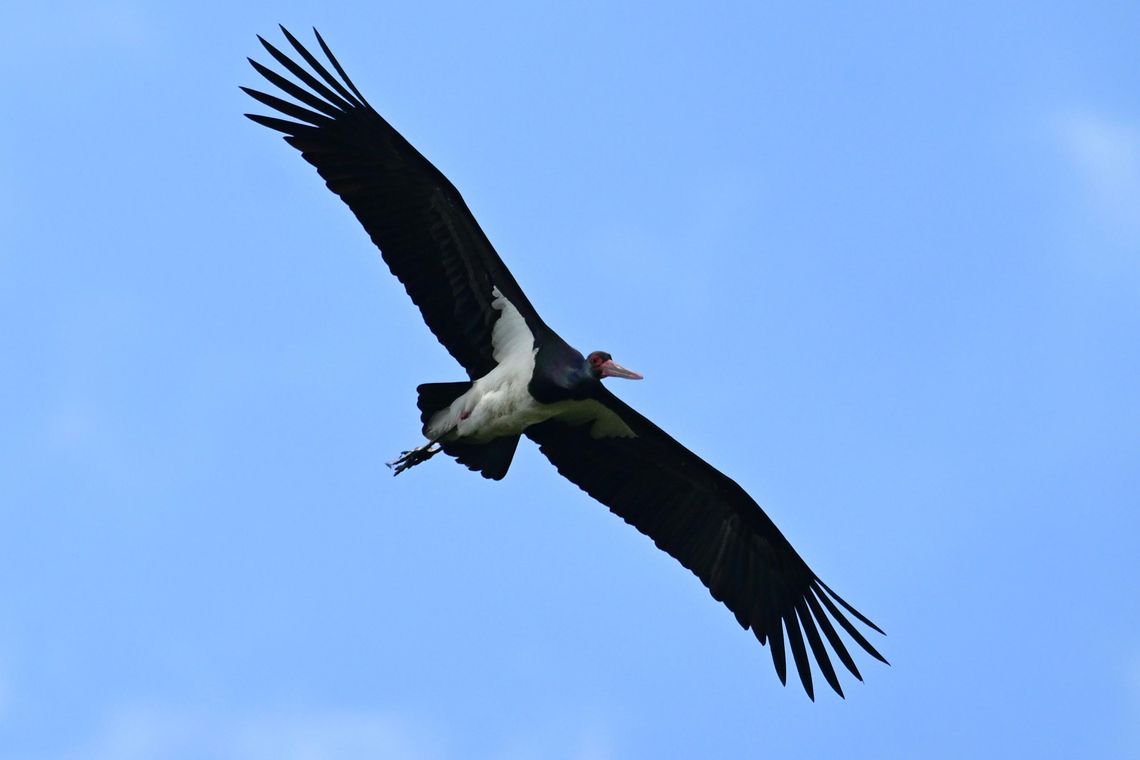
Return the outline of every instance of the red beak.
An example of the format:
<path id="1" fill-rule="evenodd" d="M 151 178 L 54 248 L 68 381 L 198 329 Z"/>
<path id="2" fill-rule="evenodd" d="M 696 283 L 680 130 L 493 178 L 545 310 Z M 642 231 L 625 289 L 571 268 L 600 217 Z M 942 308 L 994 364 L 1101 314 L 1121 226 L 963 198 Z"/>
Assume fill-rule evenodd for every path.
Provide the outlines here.
<path id="1" fill-rule="evenodd" d="M 611 359 L 604 362 L 600 367 L 600 377 L 614 377 L 637 380 L 643 379 L 643 376 L 618 364 Z"/>

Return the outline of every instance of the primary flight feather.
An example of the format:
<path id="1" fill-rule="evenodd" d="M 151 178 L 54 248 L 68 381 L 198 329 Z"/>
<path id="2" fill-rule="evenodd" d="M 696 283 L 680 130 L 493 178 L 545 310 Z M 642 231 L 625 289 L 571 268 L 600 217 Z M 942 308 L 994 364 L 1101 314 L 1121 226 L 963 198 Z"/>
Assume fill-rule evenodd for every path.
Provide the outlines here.
<path id="1" fill-rule="evenodd" d="M 874 658 L 886 662 L 850 618 L 883 633 L 817 577 L 765 513 L 737 483 L 702 460 L 602 386 L 605 377 L 641 378 L 600 350 L 583 357 L 544 323 L 449 180 L 370 106 L 317 32 L 325 64 L 282 27 L 286 40 L 308 68 L 259 37 L 267 52 L 294 80 L 250 59 L 255 70 L 291 100 L 245 87 L 241 89 L 281 116 L 247 115 L 253 121 L 280 132 L 351 209 L 420 310 L 428 327 L 468 374 L 469 381 L 421 384 L 418 401 L 426 444 L 403 453 L 392 465 L 397 475 L 442 451 L 489 479 L 503 478 L 522 434 L 532 440 L 561 473 L 692 571 L 770 651 L 780 681 L 787 683 L 786 643 L 806 693 L 814 699 L 811 658 L 828 685 L 843 695 L 831 654 L 858 679 L 862 678 L 840 631 Z"/>

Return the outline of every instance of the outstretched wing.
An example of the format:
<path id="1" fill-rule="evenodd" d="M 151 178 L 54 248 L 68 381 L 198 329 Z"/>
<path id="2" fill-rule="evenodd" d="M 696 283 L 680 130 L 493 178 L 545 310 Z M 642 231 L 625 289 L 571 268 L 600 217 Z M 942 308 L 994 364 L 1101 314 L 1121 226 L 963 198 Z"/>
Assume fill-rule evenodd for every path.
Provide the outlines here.
<path id="1" fill-rule="evenodd" d="M 251 120 L 285 134 L 285 140 L 315 166 L 329 188 L 349 206 L 382 254 L 393 274 L 401 281 L 432 332 L 474 380 L 497 366 L 492 355 L 492 328 L 500 312 L 492 307 L 496 287 L 520 312 L 534 335 L 545 327 L 451 182 L 371 107 L 356 88 L 319 34 L 315 36 L 335 75 L 282 26 L 286 38 L 309 70 L 259 37 L 268 53 L 298 81 L 294 82 L 251 59 L 250 63 L 267 80 L 296 103 L 246 87 L 242 90 L 289 119 L 246 113 Z"/>
<path id="2" fill-rule="evenodd" d="M 845 612 L 882 634 L 881 630 L 836 594 L 815 575 L 767 515 L 739 485 L 694 454 L 604 388 L 596 399 L 631 430 L 611 436 L 599 433 L 601 426 L 553 419 L 528 428 L 526 433 L 563 475 L 652 540 L 700 578 L 717 600 L 726 604 L 743 627 L 750 628 L 762 644 L 767 644 L 780 679 L 786 684 L 786 640 L 806 692 L 815 699 L 807 648 L 811 649 L 820 672 L 836 693 L 843 693 L 824 641 L 852 674 L 863 680 L 832 620 L 872 657 L 886 662 L 849 619 Z"/>

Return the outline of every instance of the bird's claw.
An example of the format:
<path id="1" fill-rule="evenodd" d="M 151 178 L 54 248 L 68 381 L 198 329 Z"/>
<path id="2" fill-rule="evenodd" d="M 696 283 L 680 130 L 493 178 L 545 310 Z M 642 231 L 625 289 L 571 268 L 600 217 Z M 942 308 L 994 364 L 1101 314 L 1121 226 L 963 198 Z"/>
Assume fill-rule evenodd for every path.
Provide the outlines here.
<path id="1" fill-rule="evenodd" d="M 438 444 L 433 442 L 411 450 L 401 452 L 401 455 L 396 460 L 386 463 L 388 467 L 394 470 L 393 475 L 398 475 L 409 468 L 428 460 L 442 449 Z"/>

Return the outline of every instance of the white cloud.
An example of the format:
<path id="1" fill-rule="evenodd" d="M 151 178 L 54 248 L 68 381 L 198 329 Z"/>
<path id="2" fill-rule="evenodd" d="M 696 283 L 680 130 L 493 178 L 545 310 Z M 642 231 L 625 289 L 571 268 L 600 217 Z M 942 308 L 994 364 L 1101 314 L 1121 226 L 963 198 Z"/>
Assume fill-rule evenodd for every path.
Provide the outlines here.
<path id="1" fill-rule="evenodd" d="M 1140 756 L 1140 649 L 1138 649 L 1126 663 L 1125 670 L 1129 697 L 1126 709 L 1123 730 L 1122 743 L 1130 756 Z"/>
<path id="2" fill-rule="evenodd" d="M 144 453 L 133 445 L 125 433 L 122 422 L 86 394 L 70 393 L 63 395 L 45 412 L 29 448 L 34 455 L 74 473 L 115 488 L 120 495 L 124 495 L 124 489 L 139 488 L 152 471 L 141 464 L 145 461 Z"/>
<path id="3" fill-rule="evenodd" d="M 109 712 L 90 737 L 49 760 L 369 760 L 376 758 L 407 760 L 431 760 L 470 756 L 470 749 L 430 720 L 389 710 L 318 710 L 276 709 L 258 713 L 233 714 L 143 703 L 123 705 Z M 554 757 L 570 760 L 610 760 L 619 756 L 606 720 L 562 715 L 556 720 L 519 724 L 513 734 L 501 737 L 488 754 L 501 760 L 527 760 Z"/>
<path id="4" fill-rule="evenodd" d="M 0 673 L 0 724 L 2 724 L 7 714 L 8 708 L 11 703 L 11 691 L 9 682 Z"/>
<path id="5" fill-rule="evenodd" d="M 107 717 L 96 733 L 85 745 L 63 755 L 66 760 L 85 758 L 92 760 L 143 760 L 147 758 L 165 758 L 174 757 L 185 751 L 193 740 L 195 732 L 195 721 L 161 710 L 144 706 L 123 707 Z"/>
<path id="6" fill-rule="evenodd" d="M 426 726 L 416 720 L 387 711 L 327 711 L 319 712 L 285 711 L 239 716 L 226 716 L 165 708 L 152 705 L 132 705 L 113 710 L 90 739 L 61 756 L 58 760 L 172 760 L 182 758 L 200 760 L 355 760 L 359 758 L 398 758 L 410 760 L 430 760 L 443 756 L 441 740 Z"/>
<path id="7" fill-rule="evenodd" d="M 5 23 L 0 26 L 0 69 L 10 67 L 18 71 L 42 71 L 43 67 L 57 65 L 61 58 L 66 65 L 79 56 L 90 55 L 91 51 L 111 48 L 134 47 L 144 43 L 152 36 L 142 5 L 132 0 L 105 0 L 98 2 L 83 0 L 47 0 L 39 3 L 17 3 L 6 9 Z"/>
<path id="8" fill-rule="evenodd" d="M 424 760 L 443 756 L 440 741 L 430 730 L 408 718 L 384 712 L 341 712 L 304 716 L 299 719 L 288 716 L 272 716 L 246 723 L 234 737 L 234 757 L 270 760 L 353 760 L 357 758 L 407 758 L 411 760 Z"/>
<path id="9" fill-rule="evenodd" d="M 579 718 L 567 722 L 561 721 L 519 727 L 519 731 L 509 739 L 504 749 L 493 756 L 501 760 L 530 760 L 553 757 L 575 760 L 611 760 L 618 756 L 609 732 L 601 721 Z"/>
<path id="10" fill-rule="evenodd" d="M 1063 115 L 1055 120 L 1055 134 L 1074 171 L 1077 188 L 1086 211 L 1110 234 L 1123 243 L 1140 242 L 1140 124 L 1112 118 L 1089 110 L 1076 110 Z"/>

